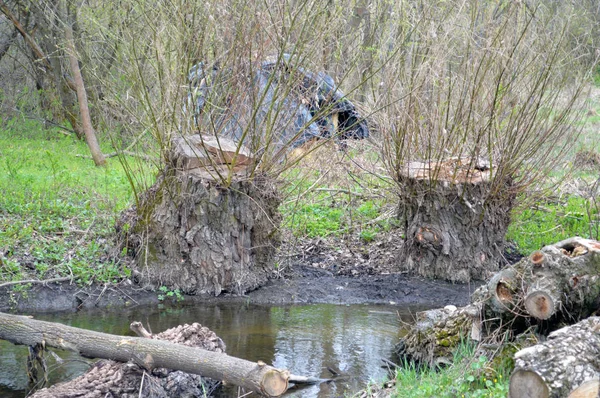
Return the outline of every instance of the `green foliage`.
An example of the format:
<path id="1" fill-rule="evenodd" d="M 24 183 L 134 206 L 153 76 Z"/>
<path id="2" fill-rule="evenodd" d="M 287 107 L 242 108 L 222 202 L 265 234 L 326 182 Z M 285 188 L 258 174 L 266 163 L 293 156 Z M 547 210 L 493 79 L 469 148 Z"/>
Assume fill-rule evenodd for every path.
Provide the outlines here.
<path id="1" fill-rule="evenodd" d="M 54 130 L 45 130 L 37 123 L 20 120 L 5 123 L 8 127 L 0 131 L 0 193 L 0 251 L 5 257 L 0 264 L 0 281 L 6 281 L 33 278 L 45 279 L 62 276 L 71 276 L 80 283 L 103 282 L 115 282 L 130 274 L 130 270 L 120 265 L 118 255 L 113 255 L 115 217 L 132 201 L 132 191 L 120 164 L 116 160 L 104 168 L 97 168 L 90 159 L 84 158 L 89 152 L 85 143 Z"/>
<path id="2" fill-rule="evenodd" d="M 546 245 L 551 244 L 570 237 L 577 236 L 598 239 L 595 226 L 598 221 L 598 209 L 593 206 L 584 198 L 572 196 L 561 202 L 538 204 L 530 208 L 518 211 L 513 214 L 513 221 L 509 227 L 507 235 L 507 239 L 515 242 L 520 252 L 525 255 Z"/>
<path id="3" fill-rule="evenodd" d="M 171 290 L 167 287 L 162 285 L 159 289 L 158 300 L 162 302 L 163 301 L 167 299 L 176 300 L 174 301 L 180 302 L 184 300 L 184 297 L 180 289 Z"/>
<path id="4" fill-rule="evenodd" d="M 412 364 L 405 363 L 403 367 L 396 374 L 396 393 L 393 397 L 408 397 L 412 398 L 425 397 L 500 397 L 505 398 L 508 393 L 508 377 L 512 369 L 505 367 L 490 368 L 490 363 L 485 356 L 474 357 L 475 347 L 471 345 L 462 344 L 457 350 L 454 356 L 453 364 L 446 368 L 436 370 L 430 369 L 418 369 Z"/>

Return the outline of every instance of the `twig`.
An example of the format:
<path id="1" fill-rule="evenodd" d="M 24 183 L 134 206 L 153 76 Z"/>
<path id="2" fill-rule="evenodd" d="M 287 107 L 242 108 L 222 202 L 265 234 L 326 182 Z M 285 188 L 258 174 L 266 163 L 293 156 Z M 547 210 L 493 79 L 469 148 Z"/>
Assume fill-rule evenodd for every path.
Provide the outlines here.
<path id="1" fill-rule="evenodd" d="M 142 396 L 143 387 L 145 375 L 146 375 L 146 371 L 144 370 L 140 384 L 140 388 L 138 397 L 141 398 Z"/>
<path id="2" fill-rule="evenodd" d="M 7 282 L 0 284 L 0 288 L 13 285 L 30 283 L 35 284 L 45 284 L 55 282 L 59 282 L 71 280 L 71 277 L 56 277 L 58 278 L 54 278 L 43 280 L 23 280 L 17 281 Z"/>
<path id="3" fill-rule="evenodd" d="M 150 161 L 155 160 L 156 158 L 148 155 L 136 153 L 131 151 L 124 150 L 119 152 L 114 152 L 107 154 L 104 155 L 105 158 L 110 158 L 115 157 L 121 154 L 139 158 Z M 78 154 L 76 157 L 88 159 L 92 159 L 92 157 L 88 155 L 83 155 Z"/>

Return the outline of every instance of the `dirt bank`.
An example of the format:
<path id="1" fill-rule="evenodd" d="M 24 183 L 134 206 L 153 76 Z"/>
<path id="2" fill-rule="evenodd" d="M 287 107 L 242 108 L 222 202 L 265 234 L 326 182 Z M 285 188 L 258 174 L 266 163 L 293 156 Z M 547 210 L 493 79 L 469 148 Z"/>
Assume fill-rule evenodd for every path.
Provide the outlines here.
<path id="1" fill-rule="evenodd" d="M 468 301 L 470 294 L 476 286 L 453 284 L 437 281 L 431 281 L 400 274 L 364 275 L 354 277 L 335 275 L 329 271 L 309 266 L 298 265 L 281 278 L 271 280 L 267 285 L 244 296 L 222 295 L 218 297 L 206 296 L 185 296 L 184 302 L 211 302 L 220 301 L 265 304 L 325 303 L 348 304 L 374 303 L 404 305 L 414 304 L 433 305 L 444 305 L 448 304 L 463 305 Z M 20 313 L 37 312 L 72 311 L 80 309 L 122 307 L 159 303 L 158 293 L 145 290 L 133 283 L 128 281 L 115 285 L 95 285 L 83 287 L 67 283 L 53 283 L 46 285 L 34 285 L 25 294 L 12 292 L 10 288 L 0 288 L 0 311 L 15 311 Z"/>

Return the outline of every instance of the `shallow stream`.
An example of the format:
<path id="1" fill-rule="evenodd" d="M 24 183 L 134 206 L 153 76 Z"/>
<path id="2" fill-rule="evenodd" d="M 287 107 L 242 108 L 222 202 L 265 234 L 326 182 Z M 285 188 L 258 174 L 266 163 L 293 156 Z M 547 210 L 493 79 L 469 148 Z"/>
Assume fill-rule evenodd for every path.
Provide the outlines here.
<path id="1" fill-rule="evenodd" d="M 417 308 L 375 305 L 338 305 L 322 304 L 299 306 L 269 306 L 226 303 L 171 307 L 140 307 L 129 309 L 37 315 L 36 319 L 58 322 L 78 327 L 114 334 L 133 335 L 129 328 L 131 322 L 137 320 L 151 326 L 153 332 L 157 333 L 180 324 L 197 322 L 211 329 L 226 342 L 228 354 L 253 361 L 261 360 L 276 367 L 289 369 L 293 374 L 327 378 L 331 377 L 328 367 L 341 373 L 340 381 L 313 386 L 285 395 L 289 397 L 337 397 L 360 390 L 371 380 L 384 380 L 388 371 L 383 366 L 382 358 L 390 359 L 394 345 L 400 334 L 402 320 L 409 322 Z M 27 384 L 26 365 L 27 347 L 15 346 L 0 339 L 0 397 L 24 397 Z M 69 352 L 58 352 L 65 361 L 59 365 L 54 361 L 49 361 L 51 383 L 72 378 L 84 372 L 89 361 Z M 224 396 L 235 396 L 234 391 L 224 392 Z"/>

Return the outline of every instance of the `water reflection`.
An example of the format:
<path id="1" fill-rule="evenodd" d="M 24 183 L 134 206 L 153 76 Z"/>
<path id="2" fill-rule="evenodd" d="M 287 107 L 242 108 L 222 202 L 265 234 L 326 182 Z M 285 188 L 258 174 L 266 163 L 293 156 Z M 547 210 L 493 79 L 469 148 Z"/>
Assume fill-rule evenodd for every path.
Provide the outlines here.
<path id="1" fill-rule="evenodd" d="M 274 307 L 252 305 L 230 304 L 199 304 L 174 308 L 140 307 L 128 310 L 84 312 L 68 314 L 39 315 L 35 318 L 115 334 L 132 335 L 128 328 L 131 321 L 138 320 L 150 325 L 155 333 L 180 324 L 198 322 L 214 330 L 226 343 L 228 354 L 253 361 L 262 360 L 277 367 L 289 369 L 294 374 L 326 378 L 331 377 L 330 368 L 342 374 L 339 382 L 310 387 L 288 395 L 299 397 L 339 397 L 345 393 L 359 390 L 370 378 L 379 380 L 386 377 L 386 370 L 381 367 L 381 358 L 389 358 L 399 334 L 400 324 L 397 307 L 362 305 L 343 306 L 322 305 Z M 27 349 L 0 341 L 0 397 L 23 397 L 27 384 L 25 369 Z M 62 364 L 50 363 L 53 370 L 51 382 L 68 379 L 85 371 L 88 366 L 76 355 L 65 351 L 58 354 L 67 361 Z M 399 315 L 410 318 L 409 308 Z M 231 390 L 223 396 L 233 396 Z"/>

